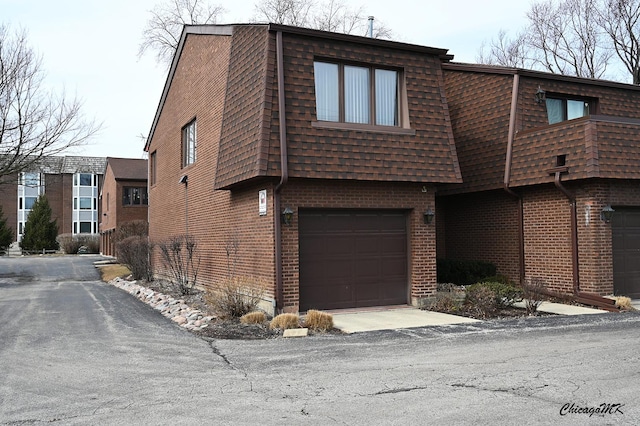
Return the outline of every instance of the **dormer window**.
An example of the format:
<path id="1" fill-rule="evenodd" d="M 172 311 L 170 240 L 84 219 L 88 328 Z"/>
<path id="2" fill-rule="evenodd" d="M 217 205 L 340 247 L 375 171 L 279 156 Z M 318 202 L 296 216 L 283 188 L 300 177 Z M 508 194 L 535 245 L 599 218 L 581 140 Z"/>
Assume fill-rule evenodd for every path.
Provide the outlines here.
<path id="1" fill-rule="evenodd" d="M 314 65 L 315 79 L 316 111 L 318 121 L 324 121 L 383 126 L 400 126 L 399 113 L 399 96 L 400 72 L 396 70 L 316 61 Z"/>
<path id="2" fill-rule="evenodd" d="M 574 99 L 547 95 L 546 100 L 546 106 L 549 124 L 553 124 L 590 115 L 590 103 L 588 100 L 580 99 Z"/>

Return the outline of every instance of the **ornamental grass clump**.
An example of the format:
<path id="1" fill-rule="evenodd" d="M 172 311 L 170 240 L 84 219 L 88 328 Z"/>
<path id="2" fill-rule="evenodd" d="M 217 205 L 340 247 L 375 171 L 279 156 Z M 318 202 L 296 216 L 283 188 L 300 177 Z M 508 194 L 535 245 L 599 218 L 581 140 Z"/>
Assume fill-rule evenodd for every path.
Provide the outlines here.
<path id="1" fill-rule="evenodd" d="M 269 328 L 273 330 L 274 329 L 279 329 L 284 330 L 288 329 L 299 328 L 299 324 L 300 320 L 298 314 L 288 313 L 285 313 L 278 315 L 271 320 Z"/>
<path id="2" fill-rule="evenodd" d="M 635 309 L 632 304 L 630 298 L 625 296 L 616 296 L 615 299 L 615 306 L 622 310 L 630 310 L 628 311 L 635 310 Z"/>
<path id="3" fill-rule="evenodd" d="M 266 316 L 264 312 L 260 311 L 254 311 L 246 314 L 241 317 L 240 318 L 240 322 L 243 324 L 261 324 L 265 322 L 266 322 Z"/>
<path id="4" fill-rule="evenodd" d="M 314 331 L 318 331 L 323 332 L 330 331 L 333 327 L 333 315 L 321 311 L 315 310 L 309 310 L 306 315 L 304 319 L 304 326 Z"/>

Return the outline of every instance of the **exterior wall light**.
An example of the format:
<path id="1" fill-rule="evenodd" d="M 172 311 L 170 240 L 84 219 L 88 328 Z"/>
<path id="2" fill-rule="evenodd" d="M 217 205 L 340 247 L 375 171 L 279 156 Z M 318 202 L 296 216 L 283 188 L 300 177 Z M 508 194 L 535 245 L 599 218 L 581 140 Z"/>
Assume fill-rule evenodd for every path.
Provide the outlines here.
<path id="1" fill-rule="evenodd" d="M 282 211 L 281 216 L 282 222 L 286 225 L 291 225 L 293 218 L 294 212 L 288 207 L 287 207 Z"/>
<path id="2" fill-rule="evenodd" d="M 423 215 L 425 225 L 426 224 L 430 224 L 432 223 L 435 216 L 435 214 L 432 209 L 428 209 Z"/>
<path id="3" fill-rule="evenodd" d="M 544 90 L 543 91 L 539 85 L 538 88 L 535 94 L 535 102 L 539 104 L 546 100 L 546 93 Z"/>
<path id="4" fill-rule="evenodd" d="M 601 218 L 604 222 L 608 223 L 611 221 L 613 214 L 615 210 L 609 205 L 607 205 L 602 209 L 601 214 Z"/>

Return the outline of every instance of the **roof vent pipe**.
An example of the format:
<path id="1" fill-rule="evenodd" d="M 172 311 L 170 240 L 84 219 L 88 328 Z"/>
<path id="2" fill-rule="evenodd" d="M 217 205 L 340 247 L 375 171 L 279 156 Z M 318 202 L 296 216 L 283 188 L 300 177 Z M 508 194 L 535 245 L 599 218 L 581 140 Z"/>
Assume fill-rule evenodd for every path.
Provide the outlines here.
<path id="1" fill-rule="evenodd" d="M 372 38 L 373 38 L 373 30 L 374 16 L 370 16 L 368 17 L 369 25 L 369 37 Z"/>

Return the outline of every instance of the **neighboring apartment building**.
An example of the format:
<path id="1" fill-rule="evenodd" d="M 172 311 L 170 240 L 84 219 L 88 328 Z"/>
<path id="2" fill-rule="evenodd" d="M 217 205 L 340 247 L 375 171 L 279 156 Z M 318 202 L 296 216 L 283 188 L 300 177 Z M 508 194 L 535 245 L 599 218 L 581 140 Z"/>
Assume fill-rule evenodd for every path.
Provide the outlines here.
<path id="1" fill-rule="evenodd" d="M 105 165 L 105 158 L 99 157 L 61 156 L 43 157 L 43 159 L 27 171 L 8 178 L 9 183 L 0 184 L 0 204 L 17 241 L 21 240 L 27 218 L 36 199 L 41 195 L 46 195 L 52 211 L 52 219 L 57 220 L 58 234 L 97 234 L 100 209 L 98 202 L 98 193 Z"/>
<path id="2" fill-rule="evenodd" d="M 444 65 L 447 96 L 463 180 L 462 185 L 448 186 L 438 191 L 438 256 L 442 257 L 491 261 L 497 264 L 499 272 L 517 281 L 521 279 L 541 279 L 550 290 L 565 293 L 617 294 L 640 298 L 640 126 L 640 87 L 631 85 L 507 68 L 449 63 Z"/>
<path id="3" fill-rule="evenodd" d="M 146 146 L 150 163 L 149 212 L 150 238 L 157 242 L 174 235 L 187 234 L 196 238 L 201 256 L 198 281 L 207 287 L 233 276 L 251 277 L 264 283 L 275 310 L 291 311 L 416 303 L 436 290 L 436 242 L 435 191 L 438 184 L 461 182 L 441 65 L 448 58 L 446 50 L 285 26 L 257 25 L 187 26 L 181 37 Z"/>
<path id="4" fill-rule="evenodd" d="M 148 199 L 147 180 L 148 172 L 146 159 L 117 158 L 107 157 L 103 183 L 100 191 L 101 219 L 99 226 L 101 254 L 109 256 L 115 256 L 115 250 L 113 235 L 117 228 L 124 223 L 132 221 L 147 221 L 148 211 Z"/>

